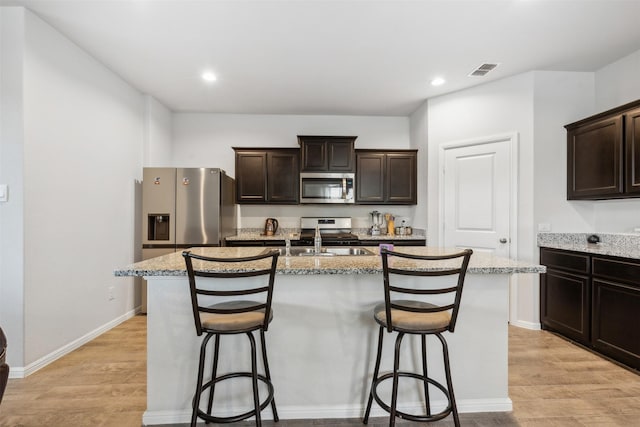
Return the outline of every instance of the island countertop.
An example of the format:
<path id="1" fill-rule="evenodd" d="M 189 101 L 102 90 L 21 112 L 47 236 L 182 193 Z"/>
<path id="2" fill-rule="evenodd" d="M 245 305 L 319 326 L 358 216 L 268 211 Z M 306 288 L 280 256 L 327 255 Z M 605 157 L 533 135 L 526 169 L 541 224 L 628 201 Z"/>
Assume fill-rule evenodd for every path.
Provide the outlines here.
<path id="1" fill-rule="evenodd" d="M 376 255 L 340 256 L 280 256 L 276 273 L 290 275 L 347 274 L 371 274 L 382 273 L 382 266 L 378 247 L 364 247 Z M 119 276 L 186 276 L 185 264 L 181 252 L 177 252 L 140 262 L 115 270 L 114 275 Z M 483 253 L 477 252 L 472 255 L 468 270 L 469 274 L 501 274 L 524 273 L 545 273 L 545 266 L 493 256 Z M 221 257 L 244 257 L 258 254 L 275 248 L 255 247 L 209 247 L 190 249 L 193 253 L 206 256 Z M 456 252 L 455 248 L 419 247 L 396 247 L 395 251 L 413 254 L 426 255 L 433 255 Z M 418 270 L 433 269 L 441 269 L 447 265 L 432 265 L 425 267 L 411 260 L 401 260 L 412 264 L 408 267 Z M 245 268 L 252 268 L 252 264 L 246 264 Z M 223 270 L 225 266 L 221 264 L 219 270 Z"/>

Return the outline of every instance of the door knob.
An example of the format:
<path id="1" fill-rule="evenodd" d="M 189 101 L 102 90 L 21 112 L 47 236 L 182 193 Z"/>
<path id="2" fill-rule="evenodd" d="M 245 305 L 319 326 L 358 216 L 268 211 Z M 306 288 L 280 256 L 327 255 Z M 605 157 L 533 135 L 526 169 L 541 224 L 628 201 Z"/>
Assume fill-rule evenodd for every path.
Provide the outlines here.
<path id="1" fill-rule="evenodd" d="M 498 241 L 503 244 L 506 243 L 507 243 L 507 239 L 506 238 L 502 238 Z"/>

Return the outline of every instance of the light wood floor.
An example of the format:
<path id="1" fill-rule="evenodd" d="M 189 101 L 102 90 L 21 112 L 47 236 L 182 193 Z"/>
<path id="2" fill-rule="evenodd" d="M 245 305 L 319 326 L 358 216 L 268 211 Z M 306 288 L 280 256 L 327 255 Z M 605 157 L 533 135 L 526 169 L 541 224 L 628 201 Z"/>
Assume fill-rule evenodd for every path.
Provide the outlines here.
<path id="1" fill-rule="evenodd" d="M 462 426 L 599 426 L 640 426 L 640 376 L 580 348 L 550 333 L 510 327 L 510 394 L 514 404 L 514 413 L 461 414 Z M 142 414 L 146 407 L 145 316 L 136 316 L 77 350 L 24 379 L 10 380 L 0 410 L 0 426 L 93 427 L 101 426 L 126 427 L 140 427 Z M 275 425 L 285 427 L 362 426 L 361 420 L 313 420 L 297 421 L 287 420 Z M 369 426 L 378 427 L 388 425 L 387 418 L 370 419 Z M 429 425 L 436 426 L 453 425 L 450 419 Z"/>

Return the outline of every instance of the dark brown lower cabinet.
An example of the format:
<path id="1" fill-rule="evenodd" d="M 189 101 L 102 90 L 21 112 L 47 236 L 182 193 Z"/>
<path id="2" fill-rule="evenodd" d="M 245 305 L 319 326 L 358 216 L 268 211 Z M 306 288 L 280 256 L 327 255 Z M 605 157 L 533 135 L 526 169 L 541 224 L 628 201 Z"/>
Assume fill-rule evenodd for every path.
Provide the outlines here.
<path id="1" fill-rule="evenodd" d="M 559 332 L 572 339 L 585 345 L 589 343 L 590 339 L 590 281 L 588 277 L 571 274 L 558 270 L 549 268 L 541 279 L 541 320 L 545 326 Z"/>
<path id="2" fill-rule="evenodd" d="M 541 263 L 547 266 L 547 273 L 541 275 L 540 282 L 540 315 L 543 329 L 549 329 L 557 332 L 600 353 L 636 369 L 640 369 L 640 260 L 603 256 L 545 248 L 541 248 L 540 257 Z"/>
<path id="3" fill-rule="evenodd" d="M 592 260 L 593 272 L 592 344 L 595 349 L 630 366 L 640 369 L 640 262 L 633 260 L 593 256 Z"/>

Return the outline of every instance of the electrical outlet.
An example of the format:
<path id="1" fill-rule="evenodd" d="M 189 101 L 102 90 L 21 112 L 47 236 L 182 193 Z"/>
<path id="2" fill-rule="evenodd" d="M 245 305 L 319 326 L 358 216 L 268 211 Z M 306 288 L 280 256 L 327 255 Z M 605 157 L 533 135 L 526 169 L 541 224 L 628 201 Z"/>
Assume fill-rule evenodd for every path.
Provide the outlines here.
<path id="1" fill-rule="evenodd" d="M 112 286 L 111 285 L 108 289 L 108 300 L 110 300 L 110 301 L 115 299 L 114 292 L 114 287 Z"/>
<path id="2" fill-rule="evenodd" d="M 551 230 L 551 224 L 549 223 L 539 223 L 538 226 L 538 231 L 541 232 L 550 232 Z"/>

